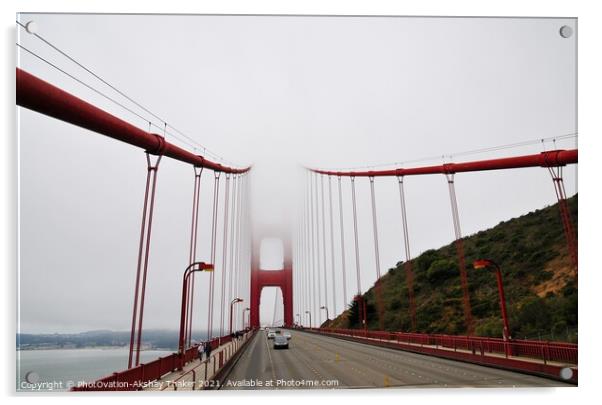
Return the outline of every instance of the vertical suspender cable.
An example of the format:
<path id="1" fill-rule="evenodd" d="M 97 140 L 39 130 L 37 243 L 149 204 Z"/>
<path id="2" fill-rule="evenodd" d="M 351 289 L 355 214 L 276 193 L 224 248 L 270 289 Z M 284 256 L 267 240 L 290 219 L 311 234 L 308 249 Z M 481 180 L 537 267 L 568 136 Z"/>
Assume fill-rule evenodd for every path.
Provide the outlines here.
<path id="1" fill-rule="evenodd" d="M 316 279 L 318 294 L 318 302 L 316 306 L 317 315 L 315 319 L 319 319 L 319 323 L 318 326 L 322 324 L 322 312 L 320 308 L 322 304 L 321 278 L 320 280 L 321 273 L 320 256 L 321 256 L 320 245 L 319 218 L 318 190 L 318 176 L 316 173 L 314 176 L 314 193 L 315 213 L 316 211 L 315 220 L 316 250 Z"/>
<path id="2" fill-rule="evenodd" d="M 240 267 L 240 250 L 242 249 L 241 236 L 242 205 L 242 201 L 244 194 L 244 176 L 240 176 L 239 192 L 237 204 L 237 208 L 236 231 L 236 244 L 234 260 L 234 294 L 232 299 L 239 298 L 240 287 L 241 283 L 241 275 L 242 273 Z M 233 325 L 237 326 L 237 318 L 233 312 L 232 317 L 234 318 L 232 321 Z"/>
<path id="3" fill-rule="evenodd" d="M 218 210 L 219 188 L 221 172 L 214 172 L 214 188 L 213 211 L 212 223 L 211 242 L 211 263 L 215 266 L 216 252 L 217 225 L 218 217 L 217 219 Z M 213 339 L 213 326 L 214 304 L 214 272 L 211 272 L 210 278 L 208 312 L 208 339 Z"/>
<path id="4" fill-rule="evenodd" d="M 343 292 L 343 299 L 344 301 L 343 310 L 345 310 L 348 303 L 347 287 L 346 272 L 345 244 L 343 214 L 342 195 L 341 180 L 341 176 L 338 176 L 338 184 L 339 206 L 339 214 L 340 232 L 341 250 L 342 270 Z"/>
<path id="5" fill-rule="evenodd" d="M 228 172 L 226 175 L 225 187 L 224 210 L 223 236 L 222 251 L 222 262 L 221 285 L 221 295 L 220 318 L 220 337 L 224 335 L 224 310 L 227 304 L 225 300 L 226 296 L 226 280 L 228 273 L 227 274 L 228 232 L 228 224 L 230 184 L 230 175 Z"/>
<path id="6" fill-rule="evenodd" d="M 128 369 L 132 367 L 133 355 L 135 341 L 137 313 L 139 297 L 139 287 L 140 281 L 141 265 L 143 254 L 144 239 L 146 223 L 148 199 L 151 179 L 151 175 L 150 164 L 147 167 L 147 172 L 144 201 L 143 213 L 139 243 L 139 247 L 135 285 L 133 309 L 131 328 L 130 343 L 128 365 Z M 146 154 L 148 163 L 148 151 Z"/>
<path id="7" fill-rule="evenodd" d="M 138 321 L 138 331 L 136 347 L 136 366 L 139 365 L 142 334 L 142 329 L 144 309 L 145 299 L 145 293 L 147 276 L 150 248 L 152 225 L 155 197 L 157 174 L 161 156 L 159 156 L 155 164 L 152 165 L 149 154 L 146 153 L 148 173 L 152 177 L 150 193 L 149 210 L 147 226 L 147 233 L 145 242 L 143 271 L 142 272 L 142 279 L 140 297 L 140 305 Z"/>
<path id="8" fill-rule="evenodd" d="M 358 303 L 359 315 L 360 320 L 364 329 L 367 329 L 365 301 L 362 295 L 361 290 L 360 269 L 359 246 L 358 239 L 357 216 L 356 198 L 355 187 L 355 177 L 351 176 L 352 201 L 353 211 L 354 234 L 355 248 L 356 267 L 357 287 L 357 294 L 354 299 Z"/>
<path id="9" fill-rule="evenodd" d="M 234 232 L 236 221 L 236 205 L 238 197 L 238 185 L 240 176 L 236 174 L 233 178 L 233 189 L 232 196 L 230 228 L 230 232 L 229 233 L 230 237 L 229 268 L 228 289 L 228 293 L 226 303 L 230 303 L 233 298 L 233 284 L 235 279 L 234 268 L 235 236 L 235 232 Z"/>
<path id="10" fill-rule="evenodd" d="M 316 261 L 315 244 L 314 221 L 314 200 L 313 173 L 309 171 L 309 180 L 310 202 L 310 212 L 311 246 L 312 272 L 311 271 L 312 286 L 313 286 L 312 290 L 313 304 L 311 310 L 312 316 L 315 321 L 316 319 L 315 312 L 318 306 L 317 301 L 318 296 L 317 295 L 316 272 Z"/>
<path id="11" fill-rule="evenodd" d="M 245 239 L 246 243 L 244 253 L 245 279 L 246 282 L 245 287 L 245 297 L 248 303 L 250 295 L 250 288 L 251 270 L 250 266 L 251 250 L 251 219 L 250 215 L 251 211 L 251 202 L 250 198 L 251 182 L 252 181 L 251 177 L 248 177 L 248 183 L 246 195 L 245 212 Z"/>
<path id="12" fill-rule="evenodd" d="M 459 265 L 460 273 L 461 285 L 463 293 L 463 304 L 466 326 L 468 335 L 474 335 L 474 329 L 469 294 L 467 273 L 465 265 L 465 261 L 463 243 L 459 219 L 459 215 L 455 190 L 454 177 L 454 173 L 446 173 L 446 177 L 448 182 L 448 186 L 456 241 L 455 241 Z"/>
<path id="13" fill-rule="evenodd" d="M 276 327 L 275 323 L 276 319 L 277 300 L 278 296 L 278 292 L 276 289 L 274 296 L 273 312 L 272 325 L 274 327 Z"/>
<path id="14" fill-rule="evenodd" d="M 321 190 L 320 196 L 321 198 L 321 209 L 322 231 L 323 269 L 324 293 L 324 306 L 328 308 L 329 305 L 328 300 L 328 294 L 327 271 L 327 264 L 326 241 L 325 218 L 324 188 L 324 176 L 320 174 Z"/>
<path id="15" fill-rule="evenodd" d="M 292 239 L 291 246 L 292 254 L 291 252 L 292 258 L 291 272 L 292 280 L 292 289 L 290 294 L 292 294 L 293 300 L 292 304 L 293 308 L 292 310 L 294 315 L 296 313 L 298 302 L 296 294 L 296 289 L 298 288 L 296 275 L 298 270 L 298 257 L 297 259 L 298 251 L 298 207 L 295 207 L 297 211 L 293 219 Z"/>
<path id="16" fill-rule="evenodd" d="M 308 307 L 307 294 L 307 275 L 309 267 L 308 263 L 307 246 L 307 207 L 305 195 L 306 195 L 306 190 L 303 190 L 303 206 L 302 221 L 301 225 L 302 229 L 302 244 L 303 266 L 303 273 L 301 274 L 302 294 L 302 305 L 299 311 L 299 322 L 304 326 L 305 311 Z"/>
<path id="17" fill-rule="evenodd" d="M 249 265 L 250 239 L 250 218 L 249 214 L 250 210 L 250 199 L 249 195 L 250 185 L 250 177 L 246 177 L 244 213 L 243 220 L 244 248 L 241 252 L 242 262 L 242 267 L 244 271 L 243 295 L 242 295 L 248 302 L 248 294 L 250 290 L 250 269 Z M 237 316 L 242 315 L 238 311 Z"/>
<path id="18" fill-rule="evenodd" d="M 248 298 L 250 290 L 250 271 L 251 231 L 251 225 L 250 214 L 251 210 L 250 201 L 251 177 L 248 177 L 245 198 L 245 215 L 244 219 L 245 231 L 245 248 L 243 252 L 244 265 L 245 273 L 245 280 L 244 295 L 248 302 Z"/>
<path id="19" fill-rule="evenodd" d="M 555 167 L 549 166 L 548 169 L 553 181 L 558 202 L 562 222 L 568 249 L 574 269 L 576 278 L 578 274 L 578 262 L 577 239 L 573 227 L 573 223 L 568 206 L 567 201 L 565 188 L 563 180 L 563 170 L 562 166 Z"/>
<path id="20" fill-rule="evenodd" d="M 301 201 L 301 205 L 299 209 L 297 227 L 297 241 L 298 263 L 295 274 L 296 280 L 296 288 L 294 297 L 297 299 L 297 305 L 294 314 L 296 324 L 299 325 L 300 319 L 295 315 L 301 313 L 301 309 L 303 306 L 303 293 L 302 288 L 301 277 L 303 273 L 304 262 L 303 257 L 303 247 L 302 226 L 303 204 Z M 301 194 L 299 197 L 301 198 Z"/>
<path id="21" fill-rule="evenodd" d="M 379 320 L 380 330 L 384 330 L 384 305 L 382 299 L 381 274 L 380 259 L 378 236 L 375 195 L 374 184 L 374 176 L 369 177 L 370 182 L 372 214 L 373 224 L 374 245 L 375 259 L 375 264 L 377 276 L 376 283 L 376 295 L 379 314 Z"/>
<path id="22" fill-rule="evenodd" d="M 198 218 L 200 194 L 201 176 L 203 169 L 202 167 L 194 167 L 194 181 L 193 200 L 191 226 L 190 246 L 189 255 L 189 264 L 195 263 L 196 259 L 197 240 L 198 226 Z M 188 305 L 186 309 L 184 337 L 186 343 L 184 349 L 190 345 L 192 332 L 192 317 L 193 309 L 194 287 L 194 281 L 195 273 L 192 273 L 187 287 Z"/>
<path id="23" fill-rule="evenodd" d="M 297 258 L 298 264 L 295 272 L 296 288 L 294 292 L 294 296 L 297 301 L 296 308 L 294 314 L 300 313 L 303 301 L 302 287 L 301 282 L 301 276 L 303 269 L 303 258 L 302 254 L 303 248 L 301 220 L 301 211 L 298 218 L 297 241 L 297 252 L 298 256 Z M 300 207 L 300 212 L 302 209 Z"/>
<path id="24" fill-rule="evenodd" d="M 359 245 L 358 239 L 357 218 L 356 199 L 355 186 L 355 177 L 351 176 L 352 201 L 353 213 L 354 235 L 355 256 L 356 270 L 357 291 L 357 295 L 362 295 L 361 288 L 360 268 Z"/>
<path id="25" fill-rule="evenodd" d="M 409 236 L 406 209 L 403 176 L 398 176 L 398 181 L 400 200 L 403 230 L 403 234 L 405 254 L 405 259 L 404 268 L 406 275 L 406 282 L 408 290 L 408 294 L 410 314 L 411 324 L 412 331 L 416 332 L 416 310 L 414 294 L 414 281 L 411 257 L 409 240 Z"/>
<path id="26" fill-rule="evenodd" d="M 303 209 L 303 203 L 301 200 L 301 205 L 299 209 L 298 224 L 298 236 L 297 234 L 298 242 L 298 267 L 296 273 L 297 287 L 297 291 L 295 291 L 295 297 L 298 297 L 298 304 L 296 309 L 295 314 L 300 314 L 303 306 L 304 295 L 303 294 L 302 277 L 304 265 L 303 248 L 303 230 L 302 226 L 303 220 L 302 221 Z M 296 322 L 300 322 L 300 319 L 296 319 Z"/>
<path id="27" fill-rule="evenodd" d="M 336 306 L 337 301 L 336 296 L 336 287 L 335 268 L 334 245 L 334 239 L 333 216 L 332 189 L 332 182 L 331 176 L 328 176 L 329 209 L 330 229 L 330 249 L 332 282 L 333 302 L 333 317 L 338 314 Z"/>
<path id="28" fill-rule="evenodd" d="M 297 272 L 297 279 L 298 291 L 295 292 L 295 297 L 298 297 L 298 305 L 295 314 L 296 320 L 299 326 L 301 325 L 301 314 L 305 305 L 305 297 L 303 279 L 306 267 L 304 251 L 304 213 L 305 205 L 303 195 L 303 191 L 301 188 L 300 193 L 300 197 L 302 198 L 299 212 L 298 225 L 298 254 L 299 266 Z M 298 313 L 299 317 L 296 316 Z"/>
<path id="29" fill-rule="evenodd" d="M 147 172 L 142 219 L 140 235 L 135 288 L 129 351 L 128 368 L 131 368 L 133 364 L 133 352 L 136 351 L 135 361 L 135 365 L 139 365 L 139 356 L 141 337 L 141 331 L 146 278 L 148 263 L 148 251 L 150 247 L 150 242 L 155 191 L 156 187 L 157 172 L 161 158 L 160 154 L 153 165 L 150 156 L 146 151 L 147 168 Z M 141 273 L 143 273 L 142 286 L 140 285 L 141 279 Z M 141 307 L 138 314 L 138 306 Z M 138 317 L 138 329 L 136 327 Z"/>
<path id="30" fill-rule="evenodd" d="M 244 248 L 243 242 L 241 242 L 241 232 L 243 217 L 242 211 L 243 209 L 243 201 L 246 191 L 246 177 L 244 174 L 241 178 L 240 191 L 238 201 L 238 210 L 237 227 L 236 231 L 237 235 L 236 238 L 237 242 L 236 242 L 235 271 L 236 276 L 235 285 L 235 298 L 239 298 L 242 281 L 243 272 L 241 270 L 241 252 Z M 237 312 L 233 315 L 234 319 L 233 324 L 238 325 L 238 319 Z"/>
<path id="31" fill-rule="evenodd" d="M 294 315 L 296 313 L 298 305 L 298 299 L 296 294 L 298 287 L 297 280 L 298 264 L 298 213 L 299 209 L 296 205 L 296 211 L 294 219 L 292 235 L 292 274 L 292 288 L 291 293 L 293 297 L 293 308 L 292 310 Z"/>
<path id="32" fill-rule="evenodd" d="M 297 197 L 295 207 L 295 215 L 294 217 L 292 237 L 293 237 L 292 250 L 292 289 L 291 293 L 293 297 L 293 326 L 296 319 L 295 314 L 297 313 L 299 305 L 299 299 L 298 295 L 299 291 L 298 276 L 300 264 L 299 261 L 299 238 L 300 208 L 298 203 L 299 199 Z"/>
<path id="33" fill-rule="evenodd" d="M 307 305 L 304 309 L 303 315 L 306 319 L 307 326 L 310 326 L 307 319 L 307 315 L 304 311 L 308 311 L 311 313 L 313 309 L 312 295 L 314 291 L 312 283 L 312 272 L 313 268 L 312 255 L 312 242 L 313 240 L 311 231 L 310 212 L 310 175 L 308 171 L 306 174 L 307 183 L 305 189 L 305 215 L 306 247 L 307 267 L 307 271 L 305 276 L 306 280 L 306 301 Z"/>

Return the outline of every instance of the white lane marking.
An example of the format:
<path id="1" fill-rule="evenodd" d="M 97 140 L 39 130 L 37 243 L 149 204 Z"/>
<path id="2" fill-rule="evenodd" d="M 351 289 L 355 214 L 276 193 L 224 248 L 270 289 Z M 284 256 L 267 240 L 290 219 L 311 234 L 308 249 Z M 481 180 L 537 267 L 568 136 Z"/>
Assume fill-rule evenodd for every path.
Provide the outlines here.
<path id="1" fill-rule="evenodd" d="M 264 340 L 266 344 L 266 348 L 268 353 L 268 357 L 271 365 L 271 371 L 272 377 L 274 381 L 276 380 L 275 369 L 271 354 L 267 338 L 264 339 Z"/>

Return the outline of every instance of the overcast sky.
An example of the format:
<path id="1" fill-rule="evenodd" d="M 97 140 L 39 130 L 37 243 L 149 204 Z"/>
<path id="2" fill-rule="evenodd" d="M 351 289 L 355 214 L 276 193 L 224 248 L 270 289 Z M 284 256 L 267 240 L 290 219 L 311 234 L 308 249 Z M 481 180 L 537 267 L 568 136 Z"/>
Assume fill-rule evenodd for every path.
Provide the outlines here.
<path id="1" fill-rule="evenodd" d="M 21 22 L 36 21 L 38 33 L 201 144 L 232 162 L 252 163 L 252 220 L 256 226 L 270 226 L 292 234 L 299 193 L 303 185 L 298 165 L 337 168 L 397 162 L 574 133 L 576 128 L 576 19 L 287 17 L 54 15 L 19 15 Z M 130 323 L 146 165 L 142 150 L 24 109 L 19 109 L 20 173 L 20 326 L 21 332 L 70 332 L 97 329 L 128 330 Z M 181 275 L 187 263 L 193 172 L 190 166 L 165 158 L 160 167 L 146 303 L 145 328 L 178 328 Z M 555 202 L 554 188 L 545 168 L 459 174 L 456 181 L 462 233 L 466 235 Z M 412 255 L 452 242 L 454 233 L 444 175 L 412 177 L 405 180 Z M 404 258 L 397 179 L 376 179 L 376 188 L 382 273 Z M 18 66 L 146 130 L 148 124 L 28 54 L 19 51 Z M 366 290 L 376 280 L 368 179 L 357 179 L 362 287 Z M 112 95 L 108 89 L 24 30 L 17 27 L 18 42 L 85 81 Z M 212 177 L 206 172 L 202 181 L 199 258 L 209 258 Z M 349 292 L 355 291 L 349 180 L 343 183 Z M 541 152 L 542 144 L 446 159 L 452 161 Z M 265 289 L 261 314 L 263 323 L 283 317 L 281 306 L 273 316 L 275 289 Z M 577 192 L 575 167 L 565 170 L 568 195 Z M 341 284 L 339 238 L 335 233 L 336 282 Z M 278 251 L 265 247 L 264 267 L 273 267 Z M 197 289 L 200 305 L 205 306 L 206 286 L 201 279 Z M 569 39 L 558 35 L 561 26 L 570 25 L 575 32 Z M 206 310 L 196 310 L 195 325 L 205 326 Z M 556 142 L 558 148 L 575 148 L 575 138 Z M 441 164 L 442 158 L 420 164 Z M 343 304 L 339 293 L 338 313 Z"/>

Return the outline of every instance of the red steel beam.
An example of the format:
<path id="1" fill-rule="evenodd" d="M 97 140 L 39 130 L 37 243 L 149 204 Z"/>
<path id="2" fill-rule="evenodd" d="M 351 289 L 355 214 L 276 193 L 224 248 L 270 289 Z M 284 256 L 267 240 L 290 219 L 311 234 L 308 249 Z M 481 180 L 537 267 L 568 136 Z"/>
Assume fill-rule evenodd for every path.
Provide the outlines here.
<path id="1" fill-rule="evenodd" d="M 250 168 L 234 168 L 225 166 L 189 152 L 164 140 L 162 136 L 144 131 L 105 111 L 29 73 L 17 68 L 16 73 L 16 103 L 20 106 L 118 140 L 143 149 L 151 154 L 166 156 L 196 166 L 227 173 L 238 174 L 247 172 Z"/>
<path id="2" fill-rule="evenodd" d="M 568 164 L 573 164 L 578 162 L 578 149 L 570 150 L 557 150 L 544 152 L 537 154 L 477 161 L 457 163 L 449 163 L 441 165 L 410 168 L 400 168 L 387 170 L 373 171 L 337 171 L 309 169 L 318 174 L 354 177 L 404 176 L 413 175 L 442 174 L 448 174 L 464 172 L 482 171 L 531 167 L 551 167 L 564 166 Z"/>

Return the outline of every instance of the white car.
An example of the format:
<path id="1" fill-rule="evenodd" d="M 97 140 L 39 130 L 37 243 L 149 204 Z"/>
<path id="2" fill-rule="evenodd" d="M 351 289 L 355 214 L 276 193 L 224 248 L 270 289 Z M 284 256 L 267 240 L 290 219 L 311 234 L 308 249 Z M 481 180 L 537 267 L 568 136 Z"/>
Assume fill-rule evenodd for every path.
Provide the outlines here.
<path id="1" fill-rule="evenodd" d="M 267 338 L 270 339 L 274 339 L 276 335 L 277 334 L 273 331 L 269 331 L 267 335 Z"/>
<path id="2" fill-rule="evenodd" d="M 289 347 L 288 339 L 286 338 L 282 335 L 279 335 L 274 338 L 273 348 L 276 349 L 288 349 Z"/>

